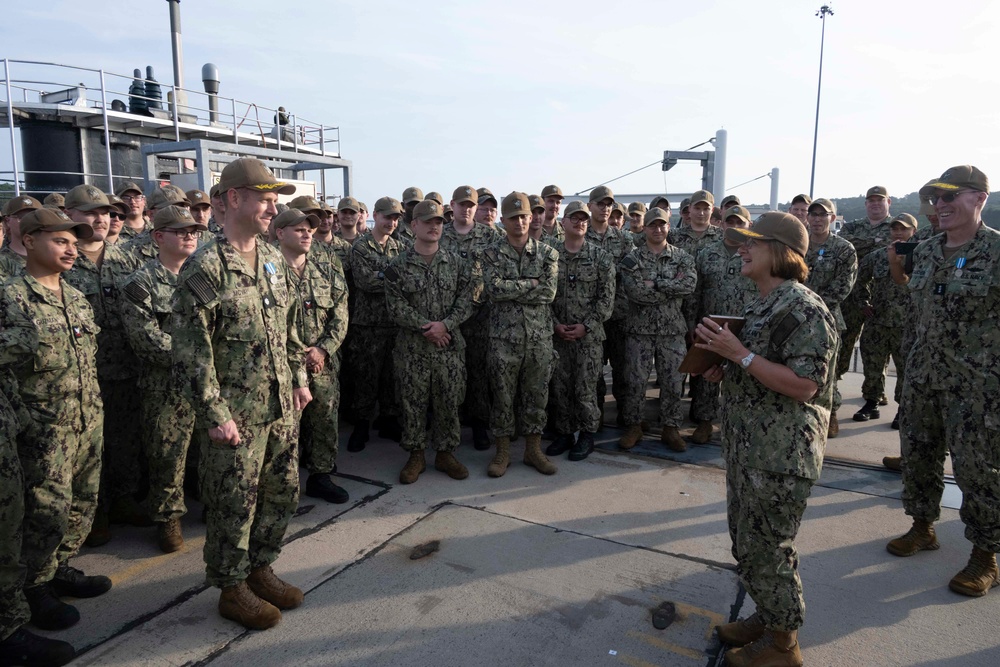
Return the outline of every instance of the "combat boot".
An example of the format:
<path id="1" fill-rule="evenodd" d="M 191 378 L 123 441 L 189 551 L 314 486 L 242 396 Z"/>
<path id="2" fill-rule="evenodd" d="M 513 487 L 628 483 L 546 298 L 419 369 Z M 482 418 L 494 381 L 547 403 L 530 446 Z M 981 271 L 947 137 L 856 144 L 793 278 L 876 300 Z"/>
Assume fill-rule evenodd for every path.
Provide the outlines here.
<path id="1" fill-rule="evenodd" d="M 621 437 L 619 441 L 619 447 L 624 450 L 629 450 L 635 447 L 638 442 L 643 438 L 643 431 L 640 424 L 628 425 L 626 432 Z"/>
<path id="2" fill-rule="evenodd" d="M 893 430 L 900 430 L 900 415 L 899 411 L 897 411 L 890 425 Z"/>
<path id="3" fill-rule="evenodd" d="M 972 553 L 969 561 L 965 568 L 951 579 L 949 583 L 949 588 L 956 593 L 974 597 L 984 596 L 991 588 L 1000 584 L 1000 571 L 998 567 L 995 554 L 981 549 L 977 547 L 973 547 Z"/>
<path id="4" fill-rule="evenodd" d="M 353 430 L 348 442 L 347 448 L 349 452 L 359 452 L 363 450 L 370 438 L 369 431 L 369 421 L 366 419 L 358 419 Z"/>
<path id="5" fill-rule="evenodd" d="M 574 446 L 574 439 L 572 434 L 559 434 L 546 449 L 545 455 L 555 457 L 563 454 Z"/>
<path id="6" fill-rule="evenodd" d="M 685 452 L 687 449 L 687 444 L 680 435 L 676 427 L 664 426 L 661 431 L 661 442 L 665 443 L 670 450 L 676 452 Z"/>
<path id="7" fill-rule="evenodd" d="M 411 484 L 418 480 L 420 474 L 425 471 L 426 467 L 425 455 L 424 450 L 420 449 L 411 451 L 407 462 L 404 466 L 400 473 L 399 478 L 400 483 L 405 484 Z"/>
<path id="8" fill-rule="evenodd" d="M 705 444 L 710 441 L 713 433 L 713 426 L 711 420 L 700 420 L 697 427 L 691 436 L 691 441 L 697 444 Z"/>
<path id="9" fill-rule="evenodd" d="M 586 459 L 594 450 L 595 445 L 594 440 L 594 434 L 586 431 L 581 431 L 577 440 L 571 449 L 568 458 L 571 461 L 580 461 Z"/>
<path id="10" fill-rule="evenodd" d="M 885 468 L 896 471 L 901 471 L 902 463 L 902 457 L 895 457 L 887 456 L 883 458 L 882 463 Z"/>
<path id="11" fill-rule="evenodd" d="M 84 543 L 89 547 L 96 547 L 101 546 L 109 542 L 112 537 L 110 529 L 110 523 L 108 515 L 105 510 L 98 508 L 90 531 Z"/>
<path id="12" fill-rule="evenodd" d="M 727 652 L 725 662 L 728 667 L 802 667 L 804 663 L 797 640 L 797 631 L 783 632 L 775 630 L 766 629 L 760 637 L 752 643 L 740 648 L 734 649 Z"/>
<path id="13" fill-rule="evenodd" d="M 472 420 L 473 444 L 476 451 L 487 451 L 490 447 L 490 441 L 487 426 L 482 419 L 474 418 Z"/>
<path id="14" fill-rule="evenodd" d="M 310 497 L 322 499 L 333 504 L 342 504 L 348 502 L 350 498 L 348 491 L 342 487 L 334 483 L 329 473 L 311 473 L 308 477 L 306 482 L 305 495 Z"/>
<path id="15" fill-rule="evenodd" d="M 509 456 L 510 440 L 508 436 L 497 436 L 495 444 L 496 452 L 494 457 L 488 467 L 488 475 L 495 478 L 502 477 L 505 473 L 509 465 L 510 460 Z"/>
<path id="16" fill-rule="evenodd" d="M 745 619 L 738 619 L 737 621 L 716 627 L 717 634 L 721 642 L 733 647 L 742 647 L 759 639 L 765 633 L 765 627 L 757 612 Z"/>
<path id="17" fill-rule="evenodd" d="M 887 545 L 887 550 L 894 555 L 901 557 L 911 556 L 922 550 L 936 550 L 940 548 L 932 523 L 918 519 L 914 519 L 911 529 L 904 535 L 891 541 Z"/>
<path id="18" fill-rule="evenodd" d="M 249 587 L 246 580 L 238 584 L 222 589 L 218 607 L 219 612 L 222 617 L 236 622 L 249 629 L 264 630 L 277 625 L 281 619 L 281 612 L 272 604 L 258 597 Z"/>
<path id="19" fill-rule="evenodd" d="M 453 479 L 462 480 L 468 478 L 468 469 L 456 458 L 452 452 L 446 451 L 437 451 L 434 465 L 436 470 L 444 472 Z"/>
<path id="20" fill-rule="evenodd" d="M 54 593 L 60 596 L 67 596 L 81 598 L 88 598 L 100 596 L 112 588 L 112 582 L 108 577 L 100 575 L 88 576 L 78 569 L 65 564 L 58 567 L 50 584 Z"/>
<path id="21" fill-rule="evenodd" d="M 831 412 L 828 429 L 828 438 L 836 438 L 839 434 L 839 423 L 837 418 L 837 414 L 834 410 L 833 412 Z"/>
<path id="22" fill-rule="evenodd" d="M 158 523 L 158 544 L 160 549 L 165 553 L 172 553 L 181 549 L 184 543 L 180 521 L 178 518 L 173 518 L 163 522 Z"/>
<path id="23" fill-rule="evenodd" d="M 525 436 L 525 450 L 523 460 L 524 463 L 534 468 L 539 472 L 546 475 L 551 475 L 557 473 L 557 467 L 549 461 L 541 450 L 541 438 L 540 434 L 530 434 Z"/>
<path id="24" fill-rule="evenodd" d="M 75 651 L 71 644 L 63 641 L 51 639 L 33 634 L 23 628 L 19 628 L 8 637 L 0 642 L 0 667 L 6 667 L 15 665 L 56 667 L 67 664 L 75 657 Z"/>
<path id="25" fill-rule="evenodd" d="M 62 630 L 74 626 L 80 619 L 80 614 L 75 607 L 61 601 L 47 583 L 35 586 L 25 587 L 23 590 L 29 606 L 31 623 L 42 630 Z"/>
<path id="26" fill-rule="evenodd" d="M 304 595 L 301 590 L 277 577 L 271 566 L 267 565 L 251 570 L 246 582 L 250 590 L 259 598 L 273 605 L 281 610 L 295 609 L 303 603 Z"/>
<path id="27" fill-rule="evenodd" d="M 880 412 L 878 408 L 879 404 L 877 401 L 868 399 L 860 410 L 853 415 L 853 420 L 859 422 L 865 422 L 874 419 L 878 419 L 880 416 Z"/>

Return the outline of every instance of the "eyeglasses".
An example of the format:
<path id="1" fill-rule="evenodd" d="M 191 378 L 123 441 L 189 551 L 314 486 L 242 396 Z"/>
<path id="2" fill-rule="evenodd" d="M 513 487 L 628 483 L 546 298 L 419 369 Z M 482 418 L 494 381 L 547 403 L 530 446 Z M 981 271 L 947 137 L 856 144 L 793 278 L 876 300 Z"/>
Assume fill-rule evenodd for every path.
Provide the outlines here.
<path id="1" fill-rule="evenodd" d="M 966 189 L 941 195 L 931 195 L 929 198 L 931 204 L 936 205 L 939 200 L 945 203 L 951 203 L 961 194 L 974 191 Z"/>
<path id="2" fill-rule="evenodd" d="M 145 196 L 141 194 L 137 195 L 129 195 L 125 194 L 120 198 L 124 201 L 137 201 L 144 200 Z"/>
<path id="3" fill-rule="evenodd" d="M 202 235 L 202 232 L 198 230 L 184 229 L 166 229 L 165 231 L 172 233 L 178 237 L 196 239 L 200 239 Z"/>

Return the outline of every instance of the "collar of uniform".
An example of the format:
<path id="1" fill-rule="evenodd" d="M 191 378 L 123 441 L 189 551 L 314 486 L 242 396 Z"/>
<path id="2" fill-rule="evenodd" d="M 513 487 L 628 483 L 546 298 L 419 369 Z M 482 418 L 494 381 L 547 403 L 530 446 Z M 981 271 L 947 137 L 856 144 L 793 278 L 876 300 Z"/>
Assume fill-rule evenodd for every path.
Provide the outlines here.
<path id="1" fill-rule="evenodd" d="M 988 227 L 981 221 L 978 229 L 975 235 L 968 243 L 964 252 L 961 256 L 968 260 L 976 257 L 986 249 L 990 243 L 991 237 L 999 233 Z M 939 242 L 932 245 L 932 257 L 936 264 L 940 265 L 945 263 L 944 254 L 944 245 L 946 241 L 946 234 L 943 233 L 939 235 Z"/>
<path id="2" fill-rule="evenodd" d="M 659 255 L 655 254 L 649 249 L 648 244 L 639 245 L 640 252 L 658 260 L 665 258 L 671 258 L 679 248 L 668 243 L 667 243 L 663 251 Z"/>
<path id="3" fill-rule="evenodd" d="M 529 256 L 537 253 L 537 246 L 539 242 L 529 238 L 525 246 L 523 255 L 518 253 L 516 249 L 509 242 L 505 237 L 503 242 L 499 244 L 501 252 L 503 252 L 509 256 L 518 259 L 522 256 L 527 255 Z"/>
<path id="4" fill-rule="evenodd" d="M 60 275 L 60 284 L 62 295 L 62 299 L 51 290 L 43 286 L 30 274 L 25 270 L 21 275 L 27 287 L 38 296 L 47 304 L 60 308 L 68 305 L 75 300 L 75 295 L 68 289 L 71 285 Z"/>
<path id="5" fill-rule="evenodd" d="M 176 286 L 178 283 L 178 276 L 167 270 L 158 258 L 154 261 L 154 275 L 161 283 L 172 286 Z"/>
<path id="6" fill-rule="evenodd" d="M 765 297 L 761 297 L 759 300 L 747 307 L 747 312 L 763 313 L 768 312 L 781 297 L 787 292 L 791 290 L 796 281 L 790 280 L 786 280 L 777 286 Z"/>
<path id="7" fill-rule="evenodd" d="M 450 262 L 449 253 L 439 246 L 437 251 L 434 255 L 430 264 L 426 263 L 413 247 L 408 248 L 404 251 L 407 256 L 406 262 L 426 266 L 430 266 L 438 262 Z"/>
<path id="8" fill-rule="evenodd" d="M 223 236 L 220 240 L 219 245 L 220 254 L 226 266 L 229 270 L 238 272 L 253 277 L 255 277 L 252 269 L 235 249 L 229 240 Z M 261 248 L 262 244 L 259 240 L 256 244 L 255 251 L 257 254 L 258 264 L 265 261 L 261 256 Z"/>
<path id="9" fill-rule="evenodd" d="M 369 247 L 380 254 L 385 254 L 389 248 L 398 242 L 391 236 L 388 237 L 384 246 L 379 244 L 376 240 L 373 234 L 370 234 L 365 236 L 362 240 Z"/>

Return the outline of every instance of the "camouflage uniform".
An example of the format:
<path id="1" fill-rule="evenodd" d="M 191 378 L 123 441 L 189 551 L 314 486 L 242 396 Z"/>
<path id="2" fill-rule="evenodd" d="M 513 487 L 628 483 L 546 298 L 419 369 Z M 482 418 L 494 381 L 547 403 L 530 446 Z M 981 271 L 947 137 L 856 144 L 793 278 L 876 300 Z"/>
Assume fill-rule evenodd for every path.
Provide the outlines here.
<path id="1" fill-rule="evenodd" d="M 565 237 L 565 232 L 558 220 L 554 220 L 552 230 L 548 231 L 544 229 L 544 222 L 543 225 L 543 230 L 542 239 L 543 241 L 547 239 L 552 240 L 564 241 Z"/>
<path id="2" fill-rule="evenodd" d="M 626 339 L 627 373 L 624 418 L 627 425 L 638 425 L 643 419 L 646 386 L 655 363 L 660 390 L 660 419 L 663 427 L 678 427 L 681 423 L 680 405 L 682 388 L 682 375 L 677 371 L 686 352 L 685 338 L 688 328 L 682 309 L 682 301 L 696 289 L 697 275 L 694 258 L 683 250 L 667 245 L 658 256 L 646 247 L 635 248 L 620 264 L 622 284 L 630 302 L 625 326 Z M 655 282 L 654 286 L 648 287 L 644 283 L 647 279 Z"/>
<path id="3" fill-rule="evenodd" d="M 817 383 L 817 394 L 805 403 L 770 390 L 737 364 L 728 363 L 722 388 L 727 407 L 723 414 L 723 454 L 727 464 L 727 518 L 741 582 L 755 603 L 766 627 L 781 631 L 795 630 L 802 625 L 805 607 L 794 542 L 812 485 L 820 475 L 831 409 L 835 359 L 839 342 L 835 320 L 821 299 L 796 281 L 786 281 L 748 306 L 745 313 L 746 321 L 740 337 L 747 349 L 765 359 L 788 367 L 797 375 Z"/>
<path id="4" fill-rule="evenodd" d="M 25 571 L 20 562 L 22 542 L 22 525 L 24 517 L 24 480 L 18 455 L 16 440 L 20 425 L 16 403 L 16 389 L 12 378 L 7 370 L 0 370 L 0 420 L 0 641 L 5 639 L 30 620 L 30 613 L 23 591 Z"/>
<path id="5" fill-rule="evenodd" d="M 152 237 L 152 231 L 150 227 L 141 232 L 133 232 L 129 237 L 121 246 L 122 250 L 130 259 L 134 267 L 138 267 L 158 258 L 158 249 Z"/>
<path id="6" fill-rule="evenodd" d="M 367 235 L 352 246 L 351 263 L 357 290 L 354 310 L 351 314 L 350 333 L 352 348 L 348 350 L 348 362 L 352 367 L 354 377 L 358 380 L 354 397 L 354 407 L 357 417 L 371 422 L 378 414 L 387 417 L 399 415 L 393 368 L 395 361 L 394 346 L 396 328 L 387 310 L 384 281 L 384 272 L 389 264 L 402 250 L 400 243 L 391 237 L 387 239 L 384 246 L 380 246 L 373 235 Z"/>
<path id="7" fill-rule="evenodd" d="M 867 319 L 861 337 L 861 351 L 864 373 L 862 396 L 867 400 L 878 401 L 885 391 L 885 369 L 891 354 L 896 370 L 895 401 L 899 403 L 905 376 L 905 357 L 903 353 L 903 343 L 904 331 L 911 327 L 908 320 L 913 313 L 909 289 L 904 285 L 898 285 L 891 279 L 887 249 L 882 249 L 869 254 L 860 264 L 858 281 L 862 286 L 862 307 L 871 307 L 874 312 L 871 318 Z"/>
<path id="8" fill-rule="evenodd" d="M 338 413 L 340 402 L 340 386 L 341 348 L 348 329 L 348 289 L 342 266 L 335 253 L 330 253 L 326 262 L 320 262 L 309 253 L 301 277 L 289 267 L 286 271 L 290 292 L 299 311 L 297 336 L 306 347 L 318 347 L 326 352 L 327 359 L 321 372 L 309 372 L 309 385 L 313 399 L 306 407 L 301 417 L 299 441 L 306 468 L 312 473 L 331 473 L 335 467 L 338 451 Z"/>
<path id="9" fill-rule="evenodd" d="M 680 227 L 675 229 L 671 229 L 668 234 L 668 243 L 686 252 L 694 258 L 700 249 L 708 245 L 722 241 L 723 234 L 721 228 L 709 225 L 707 229 L 703 231 L 700 236 L 690 227 Z"/>
<path id="10" fill-rule="evenodd" d="M 386 270 L 386 297 L 389 314 L 397 326 L 395 375 L 400 394 L 402 421 L 402 448 L 407 451 L 426 449 L 426 419 L 428 408 L 433 412 L 432 441 L 434 450 L 452 452 L 458 447 L 461 437 L 459 410 L 465 391 L 465 343 L 459 326 L 470 316 L 472 309 L 472 265 L 453 252 L 439 249 L 429 264 L 411 248 L 401 251 Z M 439 348 L 424 338 L 422 327 L 432 322 L 442 322 L 452 337 L 448 347 Z"/>
<path id="11" fill-rule="evenodd" d="M 12 250 L 9 246 L 5 246 L 0 251 L 0 283 L 13 276 L 19 275 L 25 266 L 25 258 Z"/>
<path id="12" fill-rule="evenodd" d="M 697 283 L 692 299 L 694 317 L 687 320 L 688 329 L 693 330 L 703 317 L 713 315 L 742 316 L 746 306 L 757 297 L 758 291 L 754 282 L 741 274 L 742 262 L 740 255 L 719 241 L 703 246 L 696 255 Z M 696 421 L 713 421 L 718 417 L 720 388 L 718 383 L 704 381 L 692 384 L 692 415 Z"/>
<path id="13" fill-rule="evenodd" d="M 12 368 L 26 412 L 17 446 L 25 483 L 25 516 L 21 559 L 26 569 L 26 587 L 50 582 L 57 568 L 76 554 L 90 530 L 96 510 L 101 473 L 103 407 L 96 369 L 99 330 L 91 307 L 82 293 L 61 278 L 61 298 L 25 272 L 5 283 L 0 298 L 0 321 L 5 328 L 0 334 L 0 347 L 6 359 L 13 360 Z"/>
<path id="14" fill-rule="evenodd" d="M 942 232 L 935 231 L 931 224 L 918 229 L 910 240 L 912 242 L 918 242 L 926 240 Z"/>
<path id="15" fill-rule="evenodd" d="M 805 285 L 820 297 L 836 320 L 838 333 L 843 335 L 847 327 L 841 305 L 856 286 L 858 271 L 858 256 L 853 246 L 842 238 L 832 233 L 823 244 L 815 247 L 811 244 L 805 258 L 809 271 Z M 832 409 L 836 413 L 841 405 L 841 395 L 835 379 Z M 847 347 L 847 341 L 843 340 L 839 353 L 849 356 L 853 354 L 853 340 Z M 837 369 L 841 368 L 841 360 L 836 362 Z M 842 375 L 838 372 L 837 379 Z"/>
<path id="16" fill-rule="evenodd" d="M 513 437 L 515 433 L 515 397 L 519 390 L 521 398 L 521 424 L 525 435 L 541 434 L 545 426 L 549 384 L 553 363 L 552 331 L 553 327 L 551 307 L 557 289 L 558 253 L 549 246 L 530 239 L 520 254 L 505 238 L 484 250 L 485 289 L 491 301 L 490 316 L 490 344 L 488 362 L 493 400 L 490 425 L 497 437 Z M 530 279 L 538 280 L 538 285 L 533 287 Z"/>
<path id="17" fill-rule="evenodd" d="M 392 234 L 392 238 L 401 244 L 401 247 L 412 247 L 413 243 L 415 239 L 415 235 L 412 229 L 410 220 L 400 219 L 400 220 L 396 228 Z"/>
<path id="18" fill-rule="evenodd" d="M 156 523 L 182 517 L 186 512 L 184 500 L 184 476 L 188 449 L 195 432 L 195 414 L 190 402 L 172 381 L 171 362 L 172 301 L 177 287 L 177 278 L 156 259 L 139 268 L 125 283 L 122 290 L 124 297 L 121 301 L 121 316 L 128 342 L 140 360 L 141 417 L 144 449 L 149 471 L 149 493 L 147 501 L 151 517 Z"/>
<path id="19" fill-rule="evenodd" d="M 250 570 L 270 565 L 278 556 L 287 524 L 298 505 L 298 450 L 292 436 L 294 417 L 292 389 L 308 386 L 303 361 L 304 348 L 296 334 L 298 310 L 294 308 L 282 267 L 283 258 L 277 250 L 259 241 L 256 245 L 256 274 L 224 236 L 212 239 L 188 258 L 181 271 L 173 305 L 172 370 L 196 411 L 198 428 L 209 429 L 234 419 L 242 441 L 236 447 L 207 441 L 200 460 L 201 494 L 207 510 L 207 531 L 204 551 L 209 585 L 225 588 L 245 580 Z"/>
<path id="20" fill-rule="evenodd" d="M 955 478 L 963 495 L 960 515 L 966 526 L 965 537 L 979 548 L 989 552 L 1000 552 L 1000 479 L 997 458 L 1000 447 L 1000 339 L 995 328 L 1000 318 L 1000 233 L 982 225 L 971 242 L 946 261 L 943 252 L 944 235 L 924 242 L 914 251 L 914 270 L 909 284 L 915 308 L 915 341 L 907 359 L 901 414 L 901 445 L 903 460 L 903 502 L 907 515 L 930 522 L 939 519 L 945 455 L 951 451 Z M 955 265 L 964 257 L 966 263 L 960 269 Z"/>
<path id="21" fill-rule="evenodd" d="M 891 217 L 887 216 L 885 219 L 873 225 L 866 217 L 845 224 L 839 232 L 839 237 L 849 241 L 855 249 L 858 262 L 862 261 L 866 256 L 875 250 L 886 246 L 890 237 Z M 857 285 L 847 298 L 842 301 L 841 308 L 845 329 L 842 335 L 841 356 L 837 362 L 837 377 L 840 378 L 849 368 L 854 349 L 864 324 L 864 318 L 861 312 L 861 293 Z"/>
<path id="22" fill-rule="evenodd" d="M 604 322 L 610 317 L 614 307 L 615 293 L 615 265 L 611 256 L 587 241 L 576 254 L 566 252 L 564 241 L 554 241 L 553 247 L 559 254 L 557 292 L 552 306 L 553 324 L 584 324 L 588 334 L 579 340 L 565 341 L 557 336 L 553 337 L 556 360 L 551 383 L 551 396 L 555 430 L 561 434 L 573 434 L 578 431 L 594 433 L 600 426 L 600 409 L 597 401 L 596 388 L 603 371 Z"/>

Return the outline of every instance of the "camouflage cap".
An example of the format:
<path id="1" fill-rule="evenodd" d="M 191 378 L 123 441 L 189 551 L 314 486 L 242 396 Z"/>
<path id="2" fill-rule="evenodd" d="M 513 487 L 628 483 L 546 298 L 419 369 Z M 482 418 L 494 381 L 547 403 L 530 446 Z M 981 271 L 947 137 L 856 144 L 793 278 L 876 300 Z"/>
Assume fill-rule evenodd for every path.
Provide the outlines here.
<path id="1" fill-rule="evenodd" d="M 611 199 L 614 203 L 614 195 L 612 191 L 609 187 L 603 185 L 592 189 L 589 195 L 589 203 L 599 202 L 605 199 Z"/>
<path id="2" fill-rule="evenodd" d="M 413 219 L 423 222 L 429 221 L 435 219 L 439 219 L 443 220 L 444 214 L 443 206 L 435 200 L 430 199 L 426 199 L 417 204 L 413 212 Z"/>
<path id="3" fill-rule="evenodd" d="M 911 229 L 916 229 L 918 225 L 918 222 L 914 216 L 908 213 L 900 213 L 891 220 L 890 227 L 895 224 L 900 224 Z"/>
<path id="4" fill-rule="evenodd" d="M 743 243 L 746 239 L 773 240 L 782 243 L 804 257 L 808 250 L 809 241 L 806 227 L 793 215 L 778 211 L 770 211 L 761 215 L 754 224 L 752 228 L 730 228 L 725 231 L 725 238 L 735 243 Z"/>
<path id="5" fill-rule="evenodd" d="M 96 187 L 88 185 L 79 185 L 70 190 L 66 195 L 65 200 L 65 207 L 86 212 L 101 208 L 110 208 L 110 204 L 105 194 Z"/>
<path id="6" fill-rule="evenodd" d="M 39 231 L 53 232 L 64 231 L 73 231 L 77 238 L 83 240 L 91 238 L 94 232 L 92 226 L 86 223 L 79 223 L 72 220 L 63 212 L 55 209 L 41 207 L 31 211 L 21 219 L 20 226 L 21 235 L 29 234 Z"/>
<path id="7" fill-rule="evenodd" d="M 114 194 L 119 197 L 123 197 L 127 192 L 134 192 L 140 195 L 144 194 L 143 188 L 133 181 L 125 181 L 115 190 Z"/>
<path id="8" fill-rule="evenodd" d="M 358 201 L 355 198 L 347 196 L 340 199 L 337 206 L 337 211 L 348 210 L 355 212 L 360 212 L 361 208 Z"/>
<path id="9" fill-rule="evenodd" d="M 544 200 L 546 198 L 552 196 L 556 196 L 562 198 L 564 197 L 563 193 L 557 185 L 551 184 L 546 186 L 542 189 L 540 197 Z"/>
<path id="10" fill-rule="evenodd" d="M 793 205 L 800 203 L 808 205 L 812 203 L 813 200 L 810 196 L 803 193 L 797 195 L 791 200 L 790 204 Z"/>
<path id="11" fill-rule="evenodd" d="M 315 229 L 320 223 L 320 217 L 314 213 L 291 207 L 289 209 L 279 214 L 272 219 L 272 225 L 274 229 L 279 229 L 299 224 L 301 222 L 308 222 L 311 228 Z"/>
<path id="12" fill-rule="evenodd" d="M 474 203 L 478 203 L 477 191 L 472 186 L 464 185 L 454 189 L 451 201 L 454 203 L 470 202 Z"/>
<path id="13" fill-rule="evenodd" d="M 291 200 L 288 204 L 289 208 L 301 211 L 318 211 L 323 210 L 322 204 L 314 197 L 307 195 L 301 195 Z"/>
<path id="14" fill-rule="evenodd" d="M 130 211 L 130 207 L 119 197 L 113 194 L 105 193 L 112 208 L 114 208 L 122 215 L 127 216 Z"/>
<path id="15" fill-rule="evenodd" d="M 712 193 L 706 190 L 699 190 L 693 193 L 688 204 L 692 206 L 698 203 L 707 202 L 710 206 L 714 206 L 715 201 Z"/>
<path id="16" fill-rule="evenodd" d="M 374 204 L 374 213 L 377 213 L 387 215 L 402 215 L 404 211 L 401 203 L 397 200 L 391 197 L 382 197 Z"/>
<path id="17" fill-rule="evenodd" d="M 191 207 L 206 206 L 210 206 L 211 204 L 209 195 L 203 191 L 198 189 L 194 189 L 186 192 L 185 195 L 189 201 Z"/>
<path id="18" fill-rule="evenodd" d="M 887 189 L 883 186 L 872 186 L 866 193 L 866 199 L 872 197 L 877 197 L 888 198 Z"/>
<path id="19" fill-rule="evenodd" d="M 955 191 L 963 188 L 989 193 L 989 185 L 987 176 L 975 166 L 969 165 L 960 165 L 948 169 L 937 179 L 933 179 L 922 188 L 919 194 L 924 194 L 925 189 L 937 189 Z"/>
<path id="20" fill-rule="evenodd" d="M 720 207 L 724 209 L 731 205 L 741 205 L 741 202 L 738 196 L 734 195 L 727 195 L 721 202 Z"/>
<path id="21" fill-rule="evenodd" d="M 646 205 L 642 202 L 632 202 L 628 207 L 628 211 L 627 211 L 629 215 L 636 214 L 642 215 L 644 216 L 648 209 Z"/>
<path id="22" fill-rule="evenodd" d="M 400 200 L 404 206 L 409 203 L 414 202 L 419 202 L 424 199 L 424 195 L 421 189 L 414 186 L 412 186 L 405 189 Z"/>
<path id="23" fill-rule="evenodd" d="M 482 187 L 477 189 L 477 203 L 481 205 L 488 201 L 492 200 L 495 207 L 498 203 L 497 199 L 489 189 L 484 187 Z"/>
<path id="24" fill-rule="evenodd" d="M 444 204 L 442 195 L 440 193 L 432 191 L 427 193 L 424 198 L 426 200 L 431 200 L 436 202 L 440 205 Z"/>
<path id="25" fill-rule="evenodd" d="M 670 223 L 670 217 L 666 211 L 658 207 L 653 207 L 646 212 L 644 218 L 644 226 L 649 226 L 655 223 L 660 222 L 666 223 L 668 226 Z"/>
<path id="26" fill-rule="evenodd" d="M 659 207 L 662 203 L 666 209 L 670 209 L 671 205 L 667 197 L 663 196 L 657 196 L 650 202 L 649 209 Z"/>
<path id="27" fill-rule="evenodd" d="M 544 211 L 545 205 L 542 198 L 538 195 L 529 195 L 529 202 L 532 212 L 539 209 Z"/>
<path id="28" fill-rule="evenodd" d="M 235 188 L 246 188 L 263 192 L 274 192 L 284 195 L 295 194 L 295 186 L 276 179 L 272 171 L 260 160 L 250 157 L 236 159 L 231 162 L 223 169 L 218 186 L 219 192 L 223 193 Z"/>
<path id="29" fill-rule="evenodd" d="M 46 207 L 64 208 L 65 204 L 65 198 L 63 194 L 59 193 L 51 193 L 45 197 L 42 203 Z"/>
<path id="30" fill-rule="evenodd" d="M 682 213 L 687 209 L 689 208 L 691 202 L 691 198 L 685 198 L 681 201 L 680 208 L 681 213 Z"/>
<path id="31" fill-rule="evenodd" d="M 563 219 L 569 219 L 578 214 L 584 214 L 589 220 L 591 216 L 590 212 L 586 205 L 581 201 L 573 201 L 568 204 L 563 214 Z"/>
<path id="32" fill-rule="evenodd" d="M 147 207 L 151 209 L 159 209 L 167 206 L 184 204 L 190 206 L 190 202 L 182 189 L 170 183 L 159 188 L 151 194 L 147 201 Z"/>
<path id="33" fill-rule="evenodd" d="M 20 195 L 9 200 L 4 206 L 2 213 L 5 216 L 11 216 L 26 210 L 35 210 L 44 207 L 37 199 L 27 195 Z"/>
<path id="34" fill-rule="evenodd" d="M 153 231 L 168 229 L 182 229 L 191 227 L 195 227 L 200 231 L 207 231 L 207 226 L 197 223 L 192 216 L 189 209 L 184 207 L 173 205 L 169 205 L 158 209 L 153 218 Z"/>
<path id="35" fill-rule="evenodd" d="M 526 194 L 514 191 L 504 197 L 501 206 L 501 218 L 507 218 L 520 215 L 530 215 L 530 203 Z"/>
<path id="36" fill-rule="evenodd" d="M 741 205 L 737 205 L 723 211 L 723 219 L 727 220 L 731 217 L 736 217 L 748 226 L 753 224 L 749 211 Z"/>
<path id="37" fill-rule="evenodd" d="M 835 216 L 837 211 L 835 203 L 826 198 L 817 198 L 809 205 L 808 210 L 810 211 L 815 207 L 820 207 L 827 213 Z"/>

